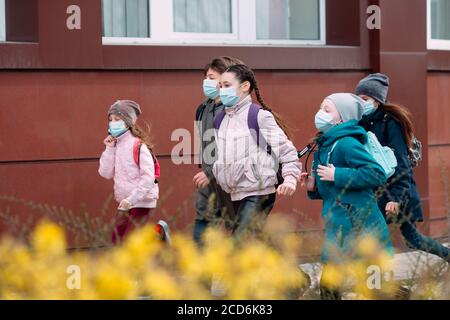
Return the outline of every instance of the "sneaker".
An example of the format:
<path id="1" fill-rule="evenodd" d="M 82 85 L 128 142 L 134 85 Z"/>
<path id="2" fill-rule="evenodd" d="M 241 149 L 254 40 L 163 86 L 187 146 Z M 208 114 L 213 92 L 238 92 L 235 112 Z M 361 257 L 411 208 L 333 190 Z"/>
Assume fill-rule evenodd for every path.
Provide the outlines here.
<path id="1" fill-rule="evenodd" d="M 166 222 L 162 220 L 161 220 L 157 223 L 156 228 L 156 230 L 160 237 L 161 241 L 166 242 L 170 247 L 171 243 L 170 228 Z"/>

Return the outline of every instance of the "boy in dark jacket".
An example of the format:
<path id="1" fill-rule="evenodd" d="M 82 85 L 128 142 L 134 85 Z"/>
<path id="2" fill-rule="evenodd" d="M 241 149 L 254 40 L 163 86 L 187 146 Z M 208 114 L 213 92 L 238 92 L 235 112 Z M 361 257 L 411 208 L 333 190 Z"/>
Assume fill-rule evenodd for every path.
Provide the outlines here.
<path id="1" fill-rule="evenodd" d="M 205 78 L 203 84 L 203 90 L 206 100 L 196 109 L 196 122 L 198 129 L 201 143 L 200 158 L 200 166 L 201 171 L 194 176 L 193 181 L 197 188 L 195 206 L 196 210 L 196 214 L 194 226 L 194 239 L 198 245 L 202 245 L 202 238 L 206 229 L 211 223 L 219 224 L 224 220 L 227 227 L 232 228 L 232 221 L 234 221 L 234 210 L 230 195 L 223 191 L 217 183 L 212 172 L 212 166 L 216 159 L 216 143 L 214 137 L 214 119 L 224 108 L 220 100 L 218 83 L 221 75 L 230 67 L 237 64 L 244 64 L 240 60 L 230 57 L 220 57 L 215 59 L 205 67 Z"/>

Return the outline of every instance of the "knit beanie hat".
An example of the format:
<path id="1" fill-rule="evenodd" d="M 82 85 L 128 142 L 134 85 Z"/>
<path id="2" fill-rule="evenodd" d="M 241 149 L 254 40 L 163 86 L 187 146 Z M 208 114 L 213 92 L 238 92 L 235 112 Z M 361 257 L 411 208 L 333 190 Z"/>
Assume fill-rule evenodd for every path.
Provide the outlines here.
<path id="1" fill-rule="evenodd" d="M 335 105 L 343 121 L 343 122 L 347 122 L 351 120 L 355 120 L 360 121 L 363 115 L 365 101 L 359 97 L 353 94 L 349 93 L 337 93 L 331 95 L 326 98 L 332 101 Z"/>
<path id="2" fill-rule="evenodd" d="M 129 127 L 133 126 L 136 122 L 139 115 L 141 115 L 141 110 L 139 105 L 135 102 L 131 100 L 118 100 L 111 106 L 108 112 L 108 116 L 112 114 L 119 116 Z"/>
<path id="3" fill-rule="evenodd" d="M 387 98 L 389 86 L 389 77 L 385 75 L 380 73 L 371 74 L 365 78 L 360 81 L 355 90 L 355 95 L 365 95 L 373 98 L 383 104 L 387 103 Z"/>

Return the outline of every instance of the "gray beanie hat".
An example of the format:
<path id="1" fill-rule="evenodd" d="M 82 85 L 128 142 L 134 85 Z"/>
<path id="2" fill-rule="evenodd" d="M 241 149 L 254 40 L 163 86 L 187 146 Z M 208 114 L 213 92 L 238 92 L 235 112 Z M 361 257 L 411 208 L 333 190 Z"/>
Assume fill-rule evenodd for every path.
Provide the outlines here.
<path id="1" fill-rule="evenodd" d="M 108 116 L 112 114 L 119 116 L 129 127 L 133 126 L 136 122 L 139 115 L 141 115 L 141 110 L 139 105 L 135 102 L 131 100 L 118 100 L 111 106 L 108 112 Z"/>
<path id="2" fill-rule="evenodd" d="M 355 90 L 355 95 L 365 95 L 373 98 L 383 104 L 387 103 L 387 98 L 389 86 L 389 78 L 386 74 L 377 73 L 375 74 L 371 74 L 365 78 L 360 81 Z"/>
<path id="3" fill-rule="evenodd" d="M 343 121 L 343 122 L 347 122 L 351 120 L 355 120 L 360 121 L 363 115 L 365 101 L 359 97 L 353 94 L 349 93 L 337 93 L 331 95 L 326 98 L 332 101 L 335 105 Z"/>

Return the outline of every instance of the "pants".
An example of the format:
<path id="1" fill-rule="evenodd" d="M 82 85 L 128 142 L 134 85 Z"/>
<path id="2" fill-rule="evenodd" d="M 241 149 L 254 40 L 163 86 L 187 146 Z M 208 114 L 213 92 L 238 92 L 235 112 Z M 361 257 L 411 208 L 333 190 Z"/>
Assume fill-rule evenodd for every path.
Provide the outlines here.
<path id="1" fill-rule="evenodd" d="M 250 196 L 238 201 L 233 202 L 234 208 L 237 218 L 237 220 L 233 228 L 233 233 L 236 238 L 240 238 L 244 236 L 259 236 L 264 228 L 267 218 L 275 203 L 276 197 L 276 193 L 260 196 Z"/>
<path id="2" fill-rule="evenodd" d="M 133 208 L 128 212 L 118 212 L 115 223 L 114 229 L 112 235 L 112 242 L 114 245 L 118 244 L 123 241 L 126 235 L 136 228 L 144 225 L 148 222 L 150 214 L 153 209 L 147 208 Z"/>
<path id="3" fill-rule="evenodd" d="M 400 230 L 403 237 L 407 246 L 412 249 L 420 250 L 428 253 L 436 255 L 440 257 L 450 263 L 450 249 L 444 246 L 437 241 L 420 233 L 417 228 L 415 222 L 402 215 L 400 215 L 397 222 L 400 226 Z"/>
<path id="4" fill-rule="evenodd" d="M 195 242 L 200 246 L 203 244 L 202 239 L 207 227 L 213 225 L 220 225 L 223 221 L 226 228 L 231 230 L 232 223 L 235 219 L 234 207 L 230 197 L 227 193 L 222 190 L 215 180 L 212 180 L 207 187 L 198 189 L 196 195 L 195 207 L 196 211 L 196 217 L 194 223 L 194 228 L 193 237 Z"/>

